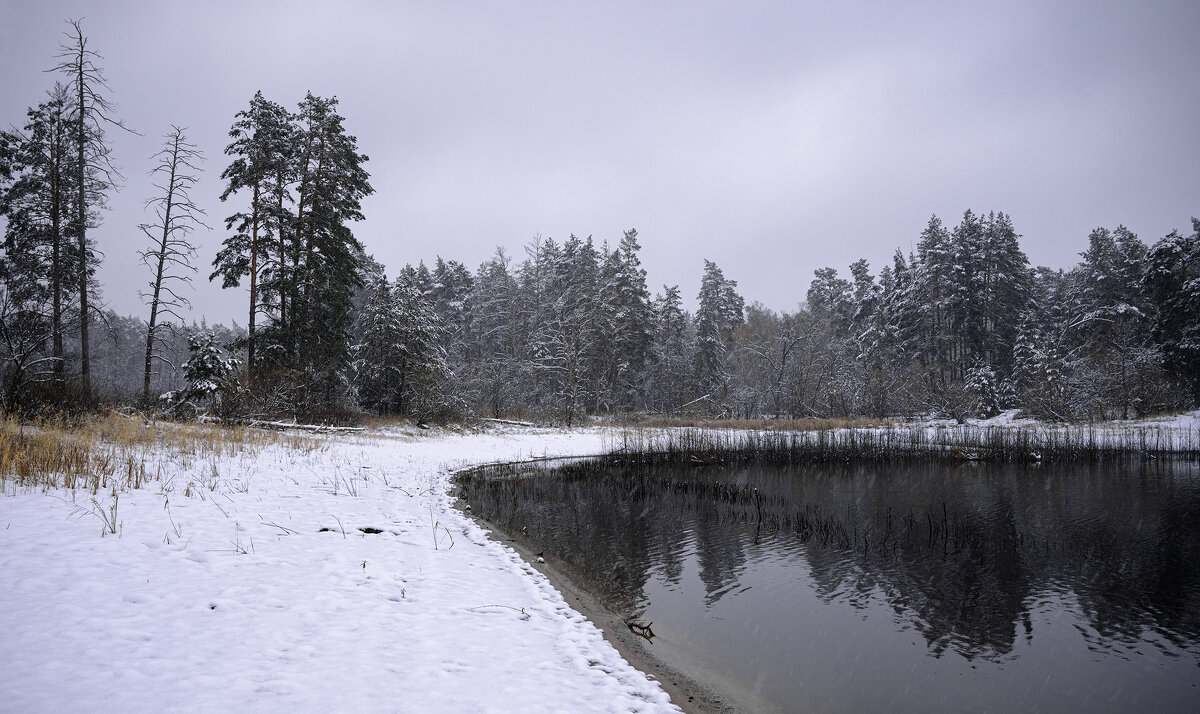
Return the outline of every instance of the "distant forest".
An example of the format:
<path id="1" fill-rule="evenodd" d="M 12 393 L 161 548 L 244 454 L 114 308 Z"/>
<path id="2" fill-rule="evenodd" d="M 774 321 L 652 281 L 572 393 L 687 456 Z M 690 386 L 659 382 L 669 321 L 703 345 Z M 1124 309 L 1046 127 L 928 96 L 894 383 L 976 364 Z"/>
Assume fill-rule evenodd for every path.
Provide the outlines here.
<path id="1" fill-rule="evenodd" d="M 745 300 L 715 262 L 705 261 L 695 313 L 684 310 L 680 286 L 665 286 L 653 296 L 640 262 L 637 230 L 630 229 L 614 244 L 575 237 L 531 239 L 519 260 L 499 250 L 473 270 L 453 259 L 404 266 L 390 277 L 357 240 L 351 226 L 364 218 L 359 202 L 373 191 L 357 141 L 346 132 L 336 99 L 307 95 L 292 111 L 258 93 L 233 119 L 223 172 L 224 240 L 207 278 L 246 292 L 245 329 L 186 324 L 190 281 L 200 270 L 192 232 L 207 220 L 191 199 L 204 155 L 177 126 L 169 130 L 150 170 L 157 189 L 140 259 L 146 268 L 145 315 L 121 316 L 102 310 L 95 270 L 102 254 L 93 237 L 108 193 L 119 183 L 105 132 L 128 130 L 113 114 L 102 72 L 79 23 L 72 21 L 46 101 L 29 109 L 22 125 L 0 133 L 0 219 L 5 223 L 0 272 L 0 409 L 23 413 L 117 400 L 232 416 L 351 418 L 364 411 L 443 420 L 469 415 L 536 417 L 572 424 L 594 415 L 645 413 L 721 417 L 990 416 L 1012 407 L 1051 421 L 1123 418 L 1200 406 L 1200 219 L 1148 245 L 1123 226 L 1092 230 L 1077 265 L 1066 271 L 1030 265 L 1008 214 L 966 212 L 953 228 L 932 216 L 909 255 L 897 250 L 874 274 L 865 258 L 841 274 L 833 267 L 817 269 L 796 312 L 778 312 Z"/>

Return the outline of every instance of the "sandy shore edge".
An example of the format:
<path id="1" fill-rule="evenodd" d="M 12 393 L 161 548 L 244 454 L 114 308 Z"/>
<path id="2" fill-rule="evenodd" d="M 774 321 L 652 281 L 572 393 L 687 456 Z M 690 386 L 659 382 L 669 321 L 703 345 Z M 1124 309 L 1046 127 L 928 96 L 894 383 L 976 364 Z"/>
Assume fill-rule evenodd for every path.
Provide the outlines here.
<path id="1" fill-rule="evenodd" d="M 566 565 L 548 557 L 538 564 L 534 543 L 516 538 L 502 528 L 462 508 L 465 503 L 455 503 L 461 512 L 489 533 L 489 537 L 511 548 L 536 570 L 544 575 L 563 596 L 567 603 L 581 613 L 601 631 L 608 642 L 635 668 L 654 677 L 675 703 L 687 714 L 733 714 L 737 710 L 729 697 L 691 675 L 667 664 L 646 649 L 625 624 L 620 615 L 609 610 L 597 595 L 568 575 Z"/>

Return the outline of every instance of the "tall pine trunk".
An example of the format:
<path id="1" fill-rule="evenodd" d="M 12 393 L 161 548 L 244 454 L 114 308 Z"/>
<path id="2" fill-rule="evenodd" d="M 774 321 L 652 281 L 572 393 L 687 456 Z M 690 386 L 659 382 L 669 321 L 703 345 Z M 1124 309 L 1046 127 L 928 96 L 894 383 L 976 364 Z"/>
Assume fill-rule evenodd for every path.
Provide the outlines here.
<path id="1" fill-rule="evenodd" d="M 257 286 L 258 268 L 257 261 L 259 249 L 258 244 L 258 237 L 260 217 L 260 187 L 261 181 L 256 177 L 253 185 L 251 242 L 250 247 L 249 306 L 247 353 L 247 379 L 253 386 L 254 378 L 255 352 L 255 330 L 257 307 Z"/>
<path id="2" fill-rule="evenodd" d="M 89 337 L 88 270 L 86 228 L 87 203 L 86 198 L 86 179 L 87 171 L 85 157 L 87 143 L 85 117 L 85 64 L 84 47 L 81 41 L 79 48 L 76 82 L 77 98 L 76 146 L 77 150 L 77 206 L 79 265 L 80 332 L 81 348 L 81 383 L 82 397 L 86 402 L 91 400 L 91 379 L 89 353 Z"/>
<path id="3" fill-rule="evenodd" d="M 276 209 L 276 215 L 278 251 L 278 269 L 279 273 L 276 279 L 279 289 L 279 329 L 282 334 L 287 334 L 288 319 L 286 286 L 287 282 L 285 256 L 285 222 L 284 203 L 285 199 L 284 178 L 282 170 L 277 172 L 276 189 L 278 196 L 278 203 Z"/>
<path id="4" fill-rule="evenodd" d="M 65 381 L 62 314 L 63 270 L 62 241 L 63 237 L 62 222 L 63 203 L 62 188 L 62 176 L 64 153 L 61 107 L 57 114 L 51 146 L 50 178 L 51 192 L 51 281 L 52 303 L 51 322 L 53 369 L 53 378 L 56 391 Z"/>

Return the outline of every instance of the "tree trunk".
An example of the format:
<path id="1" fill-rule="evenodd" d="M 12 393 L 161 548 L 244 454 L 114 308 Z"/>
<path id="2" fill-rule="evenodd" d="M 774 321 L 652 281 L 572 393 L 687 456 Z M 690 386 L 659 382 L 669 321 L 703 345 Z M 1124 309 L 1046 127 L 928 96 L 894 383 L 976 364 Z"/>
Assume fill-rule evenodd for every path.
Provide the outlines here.
<path id="1" fill-rule="evenodd" d="M 154 342 L 158 311 L 171 225 L 171 216 L 174 200 L 174 192 L 176 184 L 176 169 L 178 161 L 179 139 L 177 134 L 173 148 L 163 222 L 163 230 L 160 242 L 151 302 L 151 310 L 148 324 L 144 368 L 143 398 L 149 401 Z"/>
<path id="2" fill-rule="evenodd" d="M 253 190 L 252 219 L 252 226 L 250 250 L 250 271 L 248 332 L 247 351 L 247 379 L 252 387 L 254 380 L 255 334 L 255 321 L 257 309 L 258 245 L 258 236 L 260 212 L 260 180 L 256 175 Z"/>
<path id="3" fill-rule="evenodd" d="M 285 193 L 284 188 L 284 176 L 282 171 L 278 171 L 276 189 L 278 194 L 277 217 L 278 271 L 277 281 L 279 286 L 279 328 L 285 335 L 287 332 L 287 303 L 285 249 L 284 206 Z"/>
<path id="4" fill-rule="evenodd" d="M 52 249 L 51 272 L 52 310 L 51 320 L 53 369 L 55 389 L 60 389 L 65 380 L 62 317 L 63 270 L 62 265 L 62 194 L 63 130 L 61 122 L 61 109 L 55 123 L 51 149 L 52 153 L 51 168 L 51 197 Z"/>
<path id="5" fill-rule="evenodd" d="M 86 143 L 84 70 L 85 66 L 84 45 L 80 41 L 77 71 L 77 131 L 76 142 L 78 167 L 77 206 L 79 261 L 80 323 L 81 355 L 81 383 L 82 397 L 85 402 L 91 400 L 91 380 L 89 354 L 89 336 L 88 271 L 86 229 L 86 219 L 87 209 L 85 184 L 87 175 L 85 156 Z"/>

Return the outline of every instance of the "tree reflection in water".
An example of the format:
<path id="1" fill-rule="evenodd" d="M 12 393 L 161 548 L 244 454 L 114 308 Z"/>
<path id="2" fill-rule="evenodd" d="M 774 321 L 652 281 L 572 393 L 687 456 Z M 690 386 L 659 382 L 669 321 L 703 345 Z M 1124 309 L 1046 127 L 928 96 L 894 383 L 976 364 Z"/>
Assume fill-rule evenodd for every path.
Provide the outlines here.
<path id="1" fill-rule="evenodd" d="M 647 583 L 656 576 L 669 588 L 680 584 L 689 557 L 695 557 L 707 609 L 736 592 L 747 565 L 767 552 L 789 568 L 801 568 L 822 601 L 866 608 L 883 599 L 905 625 L 919 632 L 927 644 L 926 656 L 940 657 L 950 650 L 969 660 L 1002 660 L 1012 656 L 1017 639 L 1034 637 L 1034 607 L 1074 597 L 1088 627 L 1077 626 L 1097 651 L 1146 653 L 1147 641 L 1167 644 L 1200 662 L 1200 469 L 1192 462 L 1053 466 L 903 464 L 895 466 L 696 467 L 617 465 L 580 462 L 557 469 L 528 469 L 516 478 L 467 477 L 461 482 L 463 498 L 483 517 L 515 533 L 523 528 L 540 548 L 564 561 L 603 595 L 613 610 L 633 614 L 645 610 Z"/>

